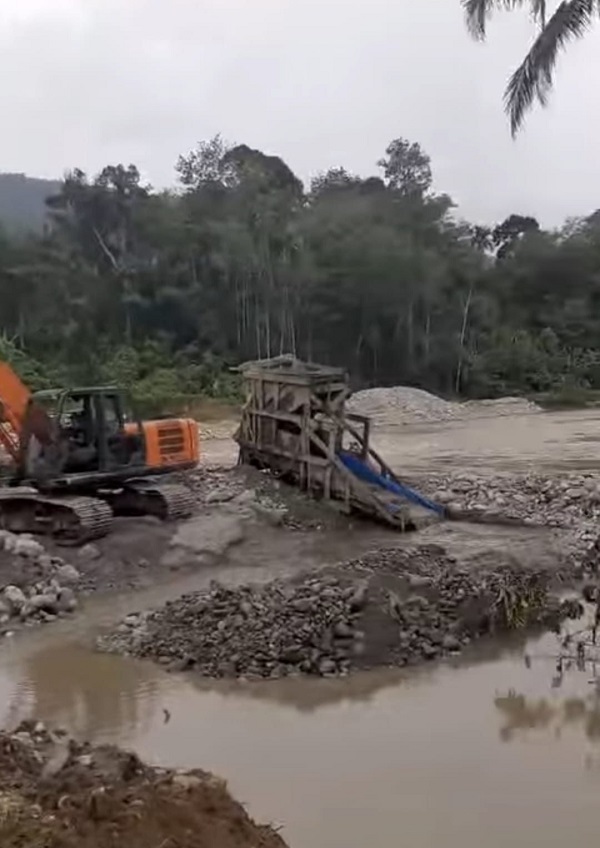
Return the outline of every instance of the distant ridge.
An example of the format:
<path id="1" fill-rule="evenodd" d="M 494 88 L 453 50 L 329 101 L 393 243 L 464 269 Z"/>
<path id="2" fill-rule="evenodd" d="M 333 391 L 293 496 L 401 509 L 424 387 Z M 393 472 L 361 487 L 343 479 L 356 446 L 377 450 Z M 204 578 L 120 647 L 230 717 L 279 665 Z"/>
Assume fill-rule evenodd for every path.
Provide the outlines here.
<path id="1" fill-rule="evenodd" d="M 56 193 L 60 190 L 61 181 L 29 177 L 24 174 L 16 173 L 0 173 L 0 227 L 10 231 L 31 231 L 40 232 L 43 228 L 47 213 L 45 202 L 47 197 Z"/>

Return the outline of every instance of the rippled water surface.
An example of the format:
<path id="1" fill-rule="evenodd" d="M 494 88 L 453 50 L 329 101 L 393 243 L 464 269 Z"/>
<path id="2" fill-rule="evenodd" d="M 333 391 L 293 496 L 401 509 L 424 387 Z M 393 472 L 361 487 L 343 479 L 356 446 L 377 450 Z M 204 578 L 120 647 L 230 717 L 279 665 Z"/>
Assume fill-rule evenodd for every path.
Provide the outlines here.
<path id="1" fill-rule="evenodd" d="M 587 672 L 570 671 L 560 688 L 553 688 L 555 639 L 551 635 L 531 645 L 532 668 L 525 667 L 520 644 L 459 667 L 427 670 L 407 677 L 397 672 L 370 673 L 339 681 L 283 681 L 271 683 L 213 685 L 167 673 L 152 664 L 92 653 L 77 634 L 57 631 L 52 635 L 40 632 L 4 642 L 0 659 L 0 702 L 4 726 L 32 714 L 96 741 L 110 741 L 134 749 L 151 762 L 211 769 L 226 778 L 233 792 L 257 819 L 283 825 L 283 834 L 293 848 L 348 848 L 445 845 L 472 848 L 529 845 L 590 847 L 600 838 L 600 704 Z"/>

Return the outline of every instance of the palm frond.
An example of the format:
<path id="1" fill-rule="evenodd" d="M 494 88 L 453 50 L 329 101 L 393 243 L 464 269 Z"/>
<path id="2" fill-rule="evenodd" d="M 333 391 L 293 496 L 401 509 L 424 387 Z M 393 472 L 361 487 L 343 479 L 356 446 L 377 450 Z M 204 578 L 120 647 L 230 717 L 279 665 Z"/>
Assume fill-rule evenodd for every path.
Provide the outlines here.
<path id="1" fill-rule="evenodd" d="M 523 62 L 511 76 L 505 92 L 505 107 L 510 119 L 511 132 L 514 138 L 523 121 L 524 116 L 535 100 L 539 101 L 542 106 L 546 105 L 549 92 L 552 86 L 554 70 L 559 52 L 571 41 L 582 37 L 590 27 L 597 12 L 598 0 L 563 0 L 543 27 Z"/>
<path id="2" fill-rule="evenodd" d="M 533 19 L 543 27 L 546 25 L 546 16 L 547 4 L 546 0 L 531 0 L 531 12 Z"/>
<path id="3" fill-rule="evenodd" d="M 461 0 L 465 15 L 467 27 L 472 36 L 478 40 L 484 40 L 486 33 L 486 25 L 495 10 L 510 10 L 528 3 L 532 6 L 532 13 L 535 19 L 539 19 L 539 13 L 535 10 L 542 5 L 545 15 L 545 6 L 546 0 Z"/>

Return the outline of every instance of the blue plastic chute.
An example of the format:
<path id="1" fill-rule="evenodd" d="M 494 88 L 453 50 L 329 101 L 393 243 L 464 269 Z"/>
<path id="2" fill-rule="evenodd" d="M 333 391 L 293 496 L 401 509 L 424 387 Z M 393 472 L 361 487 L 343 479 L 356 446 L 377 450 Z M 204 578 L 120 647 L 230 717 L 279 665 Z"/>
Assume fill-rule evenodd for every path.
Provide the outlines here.
<path id="1" fill-rule="evenodd" d="M 344 451 L 337 454 L 339 458 L 345 466 L 350 471 L 359 479 L 368 484 L 378 486 L 414 504 L 432 511 L 439 515 L 443 515 L 445 511 L 444 507 L 430 500 L 409 487 L 377 472 L 359 457 L 352 453 Z"/>

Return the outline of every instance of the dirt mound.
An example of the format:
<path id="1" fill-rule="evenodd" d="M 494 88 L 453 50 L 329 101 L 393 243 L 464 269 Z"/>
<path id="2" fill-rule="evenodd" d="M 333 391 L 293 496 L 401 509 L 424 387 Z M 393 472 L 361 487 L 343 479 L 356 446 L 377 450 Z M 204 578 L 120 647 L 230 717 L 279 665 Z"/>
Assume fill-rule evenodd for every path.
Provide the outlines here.
<path id="1" fill-rule="evenodd" d="M 227 791 L 224 782 L 204 771 L 178 772 L 147 767 L 134 755 L 109 746 L 95 747 L 79 744 L 63 735 L 50 732 L 41 724 L 29 722 L 20 726 L 15 733 L 0 732 L 0 844 L 5 848 L 111 848 L 118 845 L 130 848 L 285 848 L 285 843 L 272 829 L 256 825 Z"/>
<path id="2" fill-rule="evenodd" d="M 226 588 L 214 583 L 209 591 L 187 594 L 157 610 L 128 616 L 115 632 L 98 640 L 99 649 L 153 658 L 175 670 L 194 669 L 204 675 L 215 677 L 242 676 L 268 678 L 305 674 L 325 676 L 342 675 L 356 668 L 413 664 L 459 651 L 473 639 L 490 632 L 535 623 L 557 613 L 557 606 L 548 593 L 549 574 L 541 570 L 525 570 L 508 559 L 499 565 L 497 551 L 491 558 L 459 564 L 439 546 L 425 546 L 412 550 L 380 550 L 353 562 L 287 581 L 275 581 L 266 585 Z"/>
<path id="3" fill-rule="evenodd" d="M 374 423 L 380 426 L 392 426 L 400 424 L 433 423 L 475 418 L 528 413 L 541 411 L 537 405 L 523 398 L 511 397 L 489 400 L 458 402 L 447 401 L 424 390 L 404 386 L 370 388 L 357 392 L 350 398 L 348 406 L 351 411 L 370 417 Z"/>

